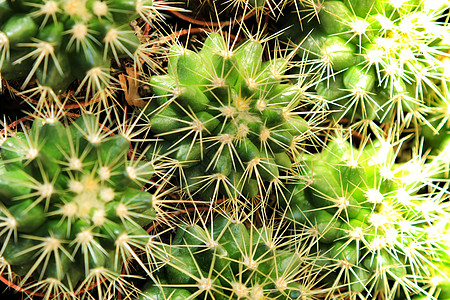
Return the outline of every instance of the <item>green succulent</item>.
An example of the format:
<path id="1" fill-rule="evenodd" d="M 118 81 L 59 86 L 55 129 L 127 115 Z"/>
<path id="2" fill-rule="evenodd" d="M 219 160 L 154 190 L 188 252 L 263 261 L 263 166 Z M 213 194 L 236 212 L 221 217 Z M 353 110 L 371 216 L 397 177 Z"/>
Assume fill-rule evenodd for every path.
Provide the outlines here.
<path id="1" fill-rule="evenodd" d="M 316 262 L 323 267 L 322 273 L 329 278 L 333 278 L 332 282 L 324 282 L 330 289 L 329 296 L 338 297 L 342 292 L 341 288 L 345 288 L 345 296 L 354 299 L 386 299 L 396 297 L 407 297 L 416 293 L 427 293 L 425 285 L 432 279 L 431 274 L 449 275 L 441 271 L 435 257 L 441 257 L 447 261 L 450 257 L 446 240 L 443 235 L 436 237 L 434 223 L 447 219 L 448 215 L 446 188 L 439 187 L 438 181 L 444 178 L 433 179 L 441 172 L 439 158 L 425 163 L 420 153 L 401 163 L 396 161 L 396 144 L 386 139 L 378 139 L 357 149 L 342 136 L 338 136 L 328 143 L 324 151 L 316 155 L 305 155 L 299 158 L 298 163 L 300 183 L 287 185 L 286 199 L 280 202 L 297 233 L 303 238 L 303 243 L 309 243 L 316 246 L 321 258 Z"/>
<path id="2" fill-rule="evenodd" d="M 263 63 L 263 43 L 255 40 L 249 40 L 235 47 L 231 46 L 220 33 L 209 33 L 200 51 L 190 51 L 176 44 L 170 48 L 169 57 L 168 74 L 150 77 L 150 85 L 155 95 L 147 109 L 150 130 L 153 138 L 158 139 L 158 146 L 154 149 L 172 161 L 177 186 L 201 199 L 216 199 L 222 195 L 234 199 L 242 197 L 253 198 L 269 183 L 274 186 L 280 183 L 279 176 L 291 168 L 291 155 L 298 150 L 297 143 L 310 134 L 310 125 L 295 109 L 301 104 L 304 96 L 300 87 L 291 83 L 283 74 L 289 67 L 288 57 L 275 57 Z"/>
<path id="3" fill-rule="evenodd" d="M 149 280 L 141 291 L 140 300 L 193 299 L 246 299 L 251 300 L 274 299 L 312 299 L 316 296 L 325 293 L 322 289 L 313 286 L 318 281 L 309 274 L 310 265 L 306 263 L 308 256 L 306 250 L 299 247 L 289 247 L 284 244 L 281 235 L 277 237 L 277 232 L 280 228 L 278 224 L 266 224 L 259 228 L 255 227 L 250 220 L 246 220 L 241 214 L 231 215 L 224 212 L 217 214 L 209 210 L 202 217 L 208 220 L 208 224 L 199 220 L 187 222 L 177 222 L 177 230 L 167 254 L 166 264 L 157 274 L 153 280 Z"/>
<path id="4" fill-rule="evenodd" d="M 71 299 L 90 297 L 90 290 L 101 299 L 112 296 L 119 290 L 125 292 L 132 286 L 120 276 L 129 273 L 128 261 L 133 258 L 139 262 L 138 252 L 145 251 L 153 244 L 149 235 L 141 226 L 151 223 L 156 217 L 154 196 L 143 189 L 155 172 L 153 161 L 144 161 L 142 157 L 131 159 L 127 158 L 133 136 L 116 129 L 107 130 L 96 115 L 86 113 L 71 122 L 53 114 L 38 117 L 28 124 L 22 123 L 22 132 L 5 128 L 0 148 L 1 157 L 0 172 L 0 269 L 2 274 L 15 281 L 23 288 L 45 295 L 45 299 Z M 140 262 L 140 266 L 149 274 L 151 267 Z M 155 247 L 153 251 L 155 258 L 158 251 Z"/>
<path id="5" fill-rule="evenodd" d="M 285 32 L 284 37 L 299 45 L 299 55 L 307 59 L 313 71 L 317 73 L 314 90 L 317 94 L 318 105 L 330 112 L 330 117 L 338 121 L 346 117 L 352 128 L 364 131 L 370 126 L 373 131 L 380 123 L 395 124 L 399 131 L 412 125 L 416 129 L 421 125 L 431 126 L 427 117 L 433 104 L 428 101 L 428 94 L 438 91 L 437 86 L 443 76 L 443 58 L 448 57 L 449 43 L 449 27 L 445 22 L 448 18 L 448 4 L 444 1 L 399 1 L 377 0 L 359 1 L 347 0 L 343 1 L 326 0 L 326 1 L 300 2 L 298 12 L 303 21 L 300 27 L 296 12 L 289 23 L 294 26 Z"/>
<path id="6" fill-rule="evenodd" d="M 0 0 L 0 73 L 3 78 L 9 80 L 23 79 L 21 88 L 25 89 L 35 77 L 38 83 L 37 87 L 30 85 L 29 90 L 31 94 L 38 92 L 54 101 L 59 101 L 58 96 L 67 91 L 68 86 L 75 80 L 79 82 L 76 92 L 85 91 L 87 100 L 93 96 L 110 97 L 112 90 L 119 82 L 110 75 L 112 66 L 111 62 L 112 58 L 117 65 L 121 65 L 121 58 L 131 58 L 136 66 L 149 61 L 147 46 L 142 44 L 128 23 L 140 17 L 147 21 L 158 14 L 155 4 L 152 0 L 113 1 L 63 0 L 14 1 Z"/>

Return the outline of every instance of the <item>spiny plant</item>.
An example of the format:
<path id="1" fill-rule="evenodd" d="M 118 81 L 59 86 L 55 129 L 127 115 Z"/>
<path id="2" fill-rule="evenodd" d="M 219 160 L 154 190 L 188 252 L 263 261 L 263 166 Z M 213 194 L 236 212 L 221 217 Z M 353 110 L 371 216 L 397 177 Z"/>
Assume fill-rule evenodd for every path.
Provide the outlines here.
<path id="1" fill-rule="evenodd" d="M 41 97 L 45 100 L 60 102 L 59 95 L 67 91 L 68 86 L 77 79 L 76 94 L 83 90 L 86 95 L 86 100 L 93 96 L 105 98 L 110 97 L 114 86 L 118 86 L 118 80 L 111 75 L 111 59 L 120 66 L 122 57 L 131 58 L 137 69 L 147 62 L 150 64 L 147 45 L 141 43 L 136 34 L 130 27 L 129 23 L 139 17 L 147 22 L 151 23 L 160 15 L 159 10 L 164 8 L 168 10 L 169 6 L 162 6 L 163 2 L 148 0 L 116 1 L 56 0 L 42 0 L 29 2 L 0 0 L 0 74 L 2 78 L 9 80 L 21 79 L 21 89 L 29 88 L 24 94 Z M 37 85 L 30 85 L 35 77 Z"/>
<path id="2" fill-rule="evenodd" d="M 428 94 L 429 99 L 427 100 L 431 103 L 430 112 L 428 115 L 428 120 L 432 127 L 426 126 L 422 126 L 421 135 L 425 140 L 425 146 L 430 148 L 434 154 L 444 152 L 449 143 L 448 138 L 448 132 L 450 124 L 450 91 L 449 87 L 450 71 L 450 58 L 448 58 L 443 60 L 444 66 L 444 72 L 439 84 L 437 86 L 438 89 L 432 93 Z"/>
<path id="3" fill-rule="evenodd" d="M 151 184 L 150 179 L 155 172 L 155 161 L 148 161 L 136 152 L 128 158 L 131 143 L 140 132 L 131 122 L 109 129 L 105 127 L 108 117 L 101 124 L 99 115 L 86 112 L 75 120 L 63 118 L 67 113 L 53 107 L 46 112 L 40 111 L 35 115 L 31 123 L 21 123 L 16 130 L 8 127 L 2 128 L 0 176 L 0 270 L 3 275 L 35 295 L 41 294 L 46 299 L 106 299 L 119 290 L 125 294 L 133 289 L 124 276 L 132 271 L 127 261 L 132 258 L 150 275 L 151 271 L 139 258 L 138 253 L 152 249 L 155 259 L 159 252 L 155 238 L 150 236 L 141 226 L 152 222 L 156 217 L 154 196 L 143 188 Z M 133 126 L 131 131 L 122 130 Z"/>
<path id="4" fill-rule="evenodd" d="M 273 218 L 264 218 L 265 222 L 258 228 L 255 224 L 256 215 L 254 211 L 248 215 L 238 213 L 214 212 L 213 208 L 205 211 L 197 211 L 198 217 L 189 216 L 177 221 L 177 230 L 168 252 L 166 265 L 155 276 L 155 280 L 149 280 L 142 290 L 141 300 L 160 299 L 246 299 L 250 300 L 275 299 L 314 299 L 325 291 L 314 286 L 317 282 L 317 272 L 313 272 L 308 261 L 309 245 L 296 245 L 284 231 L 283 222 L 279 223 Z"/>
<path id="5" fill-rule="evenodd" d="M 285 9 L 290 5 L 295 3 L 295 0 L 228 0 L 226 2 L 228 6 L 242 8 L 248 10 L 253 10 L 253 9 L 257 10 L 257 13 L 269 14 L 271 16 L 277 18 L 282 16 Z"/>
<path id="6" fill-rule="evenodd" d="M 448 5 L 447 1 L 387 1 L 381 0 L 355 1 L 351 0 L 341 1 L 326 0 L 304 5 L 299 10 L 303 25 L 301 31 L 297 19 L 297 13 L 293 15 L 292 28 L 286 31 L 285 37 L 302 47 L 298 53 L 309 60 L 312 69 L 318 72 L 315 89 L 319 100 L 327 110 L 331 111 L 332 118 L 338 121 L 344 118 L 349 120 L 353 129 L 366 130 L 369 126 L 376 129 L 379 123 L 395 125 L 399 131 L 412 125 L 416 130 L 421 125 L 432 126 L 427 119 L 431 104 L 427 100 L 427 94 L 438 90 L 436 85 L 442 77 L 443 64 L 442 59 L 448 57 L 449 44 Z"/>
<path id="7" fill-rule="evenodd" d="M 305 121 L 298 109 L 306 99 L 303 85 L 290 83 L 284 73 L 290 66 L 290 55 L 284 56 L 277 52 L 267 61 L 263 61 L 264 40 L 252 38 L 238 45 L 236 40 L 227 39 L 219 32 L 209 33 L 200 51 L 190 50 L 175 42 L 170 48 L 168 58 L 168 74 L 150 77 L 150 85 L 155 95 L 146 109 L 151 136 L 158 139 L 158 147 L 154 149 L 172 161 L 175 185 L 197 198 L 212 201 L 224 195 L 227 199 L 254 198 L 269 185 L 276 190 L 281 183 L 280 176 L 291 168 L 291 154 L 299 150 L 297 145 L 311 134 L 310 122 Z"/>
<path id="8" fill-rule="evenodd" d="M 450 278 L 449 260 L 448 256 L 437 255 L 434 259 L 435 264 L 439 267 L 440 272 L 431 271 L 432 275 L 427 283 L 429 287 L 430 292 L 426 295 L 418 295 L 412 299 L 414 300 L 428 300 L 432 299 L 445 300 L 450 298 L 450 283 L 449 276 Z M 447 252 L 449 247 L 447 240 L 448 241 L 450 231 L 449 230 L 449 225 L 447 221 L 442 219 L 434 223 L 431 230 L 427 232 L 429 239 L 434 241 L 435 243 L 439 243 Z M 441 275 L 446 273 L 446 276 Z"/>
<path id="9" fill-rule="evenodd" d="M 431 235 L 435 229 L 434 224 L 449 218 L 447 188 L 438 184 L 433 177 L 439 177 L 441 172 L 439 157 L 432 161 L 427 161 L 418 150 L 408 161 L 396 162 L 400 142 L 394 142 L 390 139 L 380 137 L 372 142 L 364 141 L 359 150 L 342 135 L 338 135 L 329 142 L 323 152 L 315 155 L 304 155 L 298 159 L 299 183 L 286 185 L 287 189 L 285 200 L 279 202 L 284 205 L 287 217 L 291 219 L 294 232 L 303 238 L 303 243 L 312 243 L 323 257 L 316 262 L 323 266 L 322 272 L 333 280 L 324 283 L 330 288 L 328 299 L 409 299 L 415 294 L 432 295 L 433 291 L 427 290 L 427 284 L 436 274 L 447 280 L 449 275 L 436 262 L 436 258 L 447 262 L 449 258 L 447 242 L 442 236 Z"/>

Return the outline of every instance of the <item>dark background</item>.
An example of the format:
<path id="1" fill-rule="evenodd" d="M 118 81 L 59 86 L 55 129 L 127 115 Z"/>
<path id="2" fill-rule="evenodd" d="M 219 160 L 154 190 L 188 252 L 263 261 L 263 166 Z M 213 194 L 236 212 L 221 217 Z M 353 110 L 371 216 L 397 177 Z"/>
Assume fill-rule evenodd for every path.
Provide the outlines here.
<path id="1" fill-rule="evenodd" d="M 7 286 L 7 285 L 0 281 L 0 293 L 1 291 L 0 298 L 2 300 L 16 300 L 29 299 L 22 293 L 18 292 L 11 288 Z"/>

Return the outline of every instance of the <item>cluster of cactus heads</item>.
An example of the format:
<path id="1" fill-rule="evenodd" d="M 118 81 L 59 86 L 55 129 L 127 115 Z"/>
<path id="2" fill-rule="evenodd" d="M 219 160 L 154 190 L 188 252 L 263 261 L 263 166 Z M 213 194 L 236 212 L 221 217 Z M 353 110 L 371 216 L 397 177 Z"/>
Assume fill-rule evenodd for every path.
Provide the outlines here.
<path id="1" fill-rule="evenodd" d="M 441 172 L 439 157 L 425 164 L 420 156 L 414 156 L 410 160 L 400 163 L 396 162 L 395 146 L 388 140 L 377 140 L 358 149 L 340 136 L 333 139 L 321 154 L 305 155 L 299 159 L 299 179 L 302 183 L 287 185 L 288 191 L 283 201 L 287 217 L 291 219 L 297 233 L 303 235 L 305 240 L 316 245 L 319 253 L 323 254 L 317 262 L 323 267 L 322 272 L 332 274 L 333 279 L 327 285 L 343 287 L 344 291 L 330 290 L 330 294 L 342 293 L 353 299 L 370 299 L 379 297 L 383 299 L 403 298 L 407 293 L 430 293 L 425 288 L 438 274 L 442 279 L 449 275 L 439 266 L 446 263 L 437 259 L 448 256 L 445 234 L 436 225 L 449 217 L 449 212 L 445 196 L 446 190 L 432 185 L 432 177 Z"/>
<path id="2" fill-rule="evenodd" d="M 444 58 L 448 59 L 449 41 L 449 26 L 445 23 L 448 17 L 448 3 L 441 1 L 335 1 L 327 0 L 312 4 L 307 1 L 300 10 L 300 15 L 318 14 L 302 21 L 303 31 L 299 35 L 298 14 L 294 14 L 293 29 L 288 30 L 285 36 L 302 47 L 298 54 L 310 61 L 312 69 L 317 70 L 317 83 L 315 87 L 320 102 L 330 111 L 333 118 L 340 121 L 344 117 L 352 121 L 355 128 L 366 125 L 371 122 L 396 123 L 400 130 L 411 125 L 416 127 L 423 124 L 430 126 L 427 116 L 432 105 L 428 100 L 428 93 L 437 92 L 439 83 L 443 78 Z"/>
<path id="3" fill-rule="evenodd" d="M 450 141 L 448 137 L 450 109 L 450 36 L 448 1 L 416 0 L 311 1 L 277 0 L 232 0 L 214 7 L 214 1 L 156 2 L 149 0 L 74 0 L 22 1 L 0 0 L 0 73 L 2 81 L 24 90 L 23 95 L 37 95 L 45 101 L 28 101 L 31 109 L 27 117 L 8 126 L 11 118 L 3 117 L 0 135 L 0 280 L 28 294 L 29 298 L 60 299 L 212 300 L 216 299 L 339 300 L 450 300 L 450 214 L 448 183 L 450 168 Z M 179 37 L 177 18 L 187 21 L 199 16 L 213 29 L 194 29 L 197 38 Z M 81 94 L 87 100 L 103 97 L 102 105 L 88 106 L 69 113 L 64 103 L 71 94 Z M 153 22 L 161 10 L 197 7 L 197 11 L 174 12 L 165 24 Z M 125 63 L 137 70 L 128 74 L 127 85 L 116 79 L 115 68 Z M 155 41 L 139 35 L 141 25 L 164 34 L 173 33 Z M 162 55 L 158 70 L 141 67 L 150 60 L 149 53 Z"/>
<path id="4" fill-rule="evenodd" d="M 288 242 L 291 247 L 285 246 L 282 238 L 276 237 L 278 229 L 277 225 L 271 224 L 258 228 L 242 215 L 222 212 L 214 214 L 210 208 L 206 214 L 202 214 L 203 220 L 195 224 L 190 221 L 179 222 L 177 230 L 167 255 L 166 264 L 158 272 L 158 280 L 146 282 L 139 299 L 145 300 L 156 299 L 246 299 L 250 300 L 275 299 L 301 299 L 324 293 L 320 288 L 314 289 L 312 285 L 318 281 L 312 276 L 309 282 L 305 280 L 311 270 L 305 260 L 308 250 Z"/>

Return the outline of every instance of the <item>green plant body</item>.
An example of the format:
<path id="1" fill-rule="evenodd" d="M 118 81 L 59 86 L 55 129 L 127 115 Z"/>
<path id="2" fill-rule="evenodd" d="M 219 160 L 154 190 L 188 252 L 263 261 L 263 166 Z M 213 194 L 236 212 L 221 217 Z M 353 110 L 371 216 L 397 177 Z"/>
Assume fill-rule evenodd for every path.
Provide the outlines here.
<path id="1" fill-rule="evenodd" d="M 300 45 L 299 55 L 311 62 L 311 67 L 318 75 L 314 89 L 322 106 L 331 112 L 331 117 L 336 120 L 347 118 L 355 129 L 361 127 L 367 128 L 368 124 L 388 123 L 396 126 L 400 130 L 412 125 L 416 128 L 421 125 L 430 126 L 427 116 L 433 104 L 428 101 L 428 94 L 438 90 L 437 86 L 443 77 L 444 58 L 448 58 L 449 42 L 449 28 L 445 21 L 448 17 L 448 4 L 443 1 L 387 1 L 380 0 L 358 1 L 327 1 L 300 4 L 299 14 L 303 18 L 301 31 L 296 13 L 290 22 L 294 26 L 285 33 L 285 37 Z"/>
<path id="2" fill-rule="evenodd" d="M 39 89 L 54 97 L 66 91 L 69 85 L 77 78 L 80 82 L 77 88 L 77 93 L 82 89 L 86 90 L 89 96 L 99 93 L 109 96 L 111 89 L 118 82 L 110 76 L 112 58 L 117 65 L 121 64 L 120 59 L 124 57 L 132 58 L 135 64 L 139 64 L 144 57 L 145 45 L 142 45 L 128 23 L 139 17 L 148 20 L 150 13 L 155 13 L 152 1 L 141 0 L 123 1 L 119 0 L 109 1 L 74 0 L 16 1 L 0 0 L 0 74 L 5 79 L 23 79 L 22 89 L 26 88 L 33 78 L 37 79 Z"/>
<path id="3" fill-rule="evenodd" d="M 191 0 L 181 3 L 151 0 L 0 0 L 0 80 L 5 106 L 0 105 L 2 115 L 0 137 L 0 279 L 30 299 L 59 300 L 293 300 L 450 300 L 450 207 L 449 203 L 450 141 L 450 31 L 449 0 L 224 0 Z M 186 30 L 188 23 L 209 25 L 214 28 Z M 156 70 L 150 65 L 153 55 L 160 55 Z M 166 16 L 159 11 L 173 9 L 180 11 Z M 11 125 L 6 123 L 24 115 L 28 116 Z M 80 115 L 66 111 L 76 106 Z M 17 105 L 12 96 L 26 100 Z M 158 23 L 163 16 L 168 23 Z M 192 13 L 179 8 L 192 8 Z"/>
<path id="4" fill-rule="evenodd" d="M 428 94 L 428 101 L 433 104 L 428 115 L 427 114 L 427 119 L 431 126 L 422 125 L 420 136 L 424 136 L 424 144 L 427 149 L 430 149 L 433 155 L 439 155 L 443 152 L 448 152 L 450 149 L 448 146 L 449 142 L 448 137 L 450 122 L 449 123 L 450 109 L 450 92 L 449 88 L 450 80 L 450 58 L 443 59 L 444 67 L 444 75 L 441 79 L 440 84 L 437 85 L 437 89 L 431 93 Z"/>
<path id="5" fill-rule="evenodd" d="M 153 163 L 140 160 L 128 160 L 127 155 L 130 148 L 130 137 L 123 134 L 113 134 L 101 125 L 97 116 L 85 113 L 68 125 L 54 116 L 36 118 L 29 129 L 23 126 L 23 132 L 13 132 L 7 129 L 10 136 L 3 139 L 0 149 L 2 160 L 0 167 L 0 240 L 1 273 L 9 278 L 19 275 L 19 286 L 45 295 L 44 299 L 75 299 L 79 297 L 88 297 L 91 287 L 100 299 L 113 295 L 118 286 L 126 292 L 127 282 L 121 282 L 120 273 L 129 271 L 126 261 L 132 258 L 139 260 L 136 253 L 145 249 L 150 237 L 141 227 L 152 222 L 156 216 L 152 194 L 142 190 L 154 173 Z M 150 273 L 147 267 L 142 264 L 143 268 Z"/>
<path id="6" fill-rule="evenodd" d="M 151 77 L 150 84 L 156 96 L 147 109 L 151 131 L 158 142 L 159 152 L 174 161 L 177 169 L 178 185 L 192 195 L 197 194 L 203 199 L 209 199 L 224 195 L 228 198 L 255 197 L 267 182 L 279 183 L 280 172 L 290 170 L 290 156 L 294 149 L 296 139 L 309 133 L 309 124 L 294 110 L 302 100 L 301 89 L 285 80 L 284 73 L 289 66 L 287 57 L 275 58 L 262 62 L 263 43 L 250 39 L 233 49 L 220 33 L 210 33 L 203 45 L 201 50 L 197 52 L 185 49 L 176 44 L 170 48 L 168 74 Z"/>
<path id="7" fill-rule="evenodd" d="M 247 228 L 244 221 L 235 218 L 231 215 L 223 214 L 213 216 L 209 225 L 200 222 L 196 224 L 178 224 L 178 228 L 167 256 L 167 263 L 158 273 L 153 280 L 149 280 L 142 290 L 141 300 L 192 299 L 246 299 L 251 300 L 274 299 L 307 299 L 324 292 L 319 288 L 311 290 L 314 280 L 304 282 L 307 266 L 302 259 L 302 252 L 295 251 L 295 247 L 288 249 L 277 243 L 273 236 L 278 227 L 264 225 L 260 228 L 251 227 Z"/>
<path id="8" fill-rule="evenodd" d="M 296 232 L 303 237 L 306 243 L 316 244 L 320 257 L 316 263 L 323 267 L 322 271 L 334 279 L 326 284 L 330 287 L 330 295 L 340 294 L 339 288 L 345 287 L 346 295 L 358 299 L 393 298 L 418 293 L 428 294 L 425 285 L 433 280 L 432 274 L 438 274 L 443 278 L 449 278 L 436 258 L 440 257 L 447 262 L 450 257 L 445 235 L 436 235 L 435 223 L 446 218 L 449 213 L 446 202 L 446 190 L 435 186 L 432 177 L 441 172 L 440 166 L 442 158 L 438 157 L 433 161 L 424 163 L 420 155 L 415 155 L 408 161 L 401 163 L 396 162 L 395 145 L 387 140 L 377 140 L 357 149 L 340 136 L 328 143 L 324 151 L 316 155 L 305 155 L 299 159 L 299 167 L 303 183 L 287 186 L 288 190 L 284 203 L 287 217 L 291 219 Z"/>

